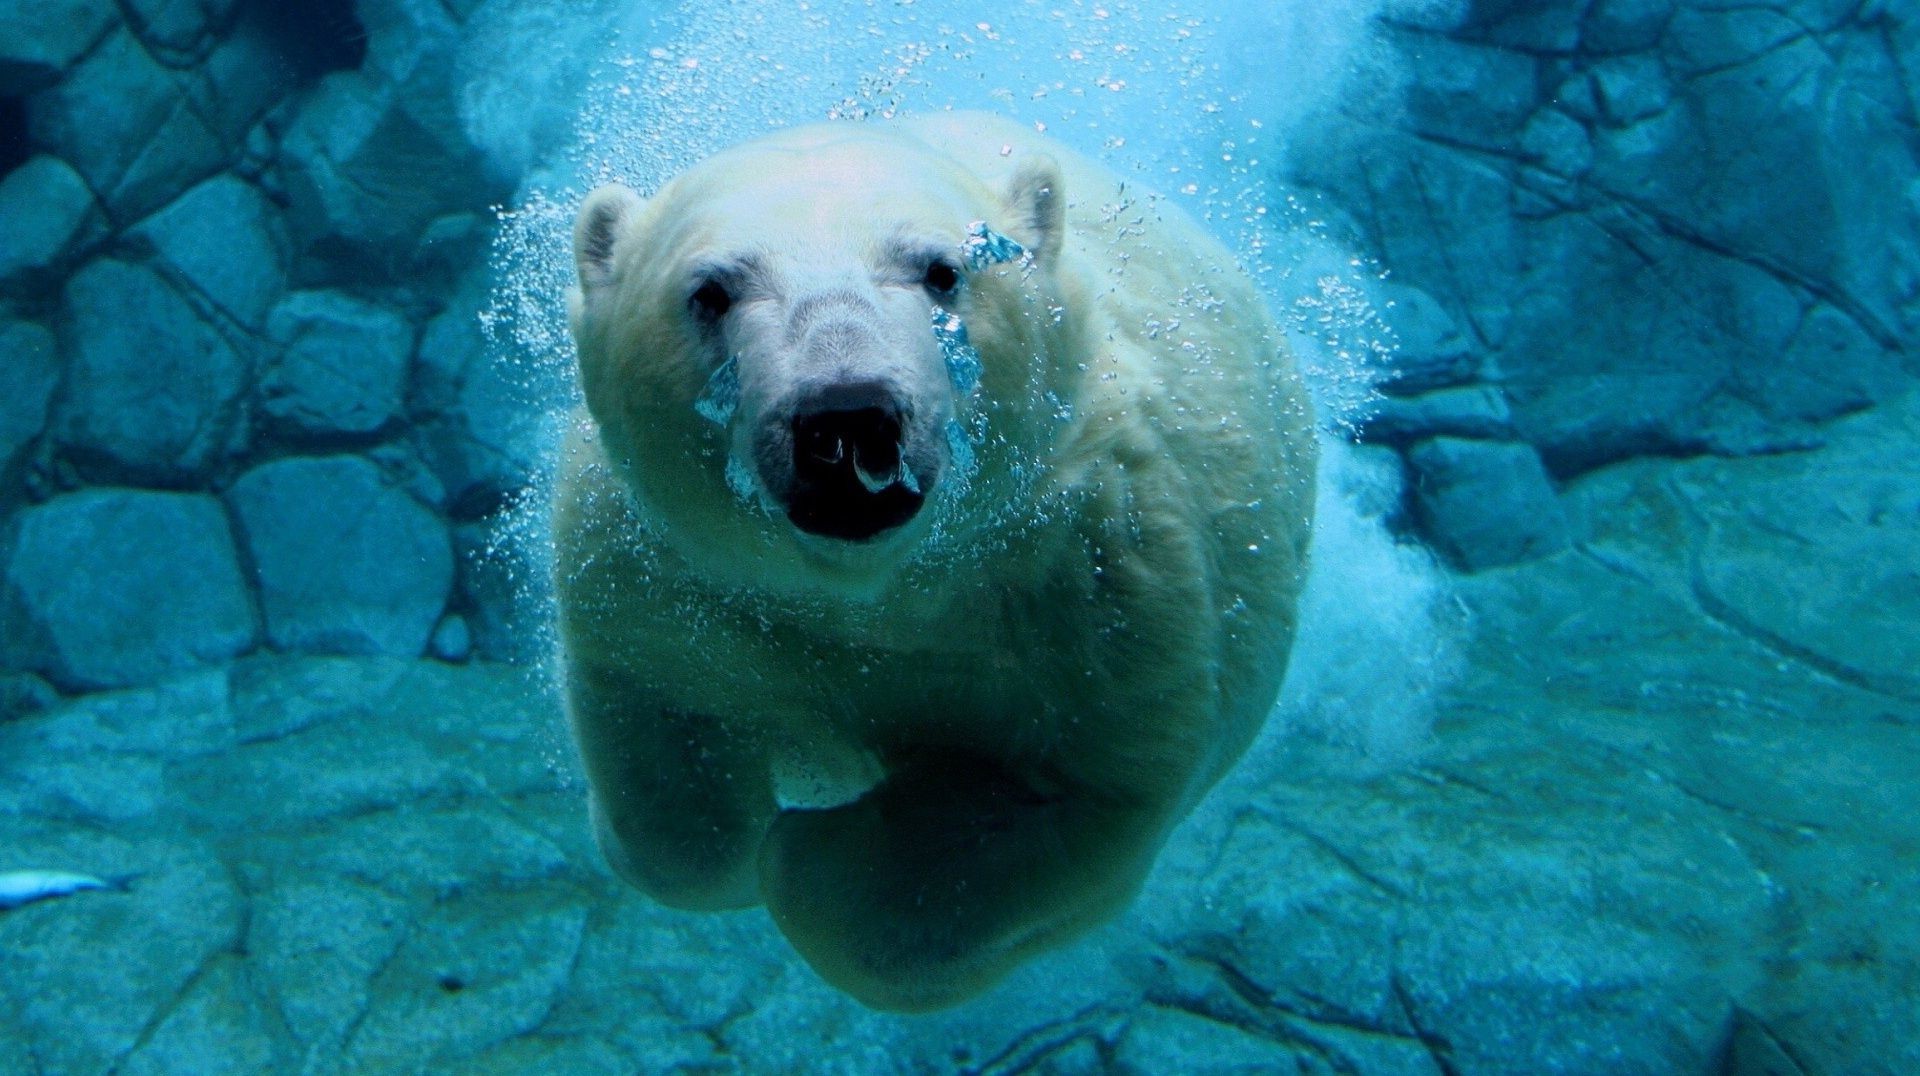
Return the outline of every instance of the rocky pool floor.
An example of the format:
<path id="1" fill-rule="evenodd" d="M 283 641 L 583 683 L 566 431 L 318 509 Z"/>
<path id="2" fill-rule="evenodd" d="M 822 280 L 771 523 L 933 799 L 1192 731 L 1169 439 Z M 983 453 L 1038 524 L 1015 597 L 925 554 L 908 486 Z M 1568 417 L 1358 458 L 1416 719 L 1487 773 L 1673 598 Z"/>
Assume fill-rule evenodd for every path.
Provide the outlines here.
<path id="1" fill-rule="evenodd" d="M 1462 579 L 1469 670 L 1445 690 L 1431 739 L 1412 761 L 1382 768 L 1345 746 L 1275 729 L 1175 836 L 1143 896 L 1125 917 L 957 1011 L 912 1019 L 868 1012 L 814 980 L 759 911 L 701 918 L 660 909 L 610 878 L 593 848 L 560 719 L 536 675 L 513 667 L 382 660 L 255 658 L 144 690 L 98 695 L 0 725 L 0 871 L 37 866 L 132 878 L 127 892 L 87 892 L 0 912 L 0 1071 L 26 1073 L 278 1071 L 821 1072 L 1904 1073 L 1920 1071 L 1920 465 L 1920 401 L 1912 397 L 1832 426 L 1822 449 L 1760 458 L 1639 461 L 1588 475 L 1563 494 L 1584 538 L 1556 558 Z"/>

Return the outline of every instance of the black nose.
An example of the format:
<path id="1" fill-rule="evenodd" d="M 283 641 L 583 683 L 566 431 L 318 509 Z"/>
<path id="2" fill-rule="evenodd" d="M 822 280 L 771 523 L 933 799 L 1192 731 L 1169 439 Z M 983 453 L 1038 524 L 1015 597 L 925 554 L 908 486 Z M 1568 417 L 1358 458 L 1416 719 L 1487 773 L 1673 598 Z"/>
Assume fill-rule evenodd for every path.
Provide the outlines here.
<path id="1" fill-rule="evenodd" d="M 903 458 L 903 409 L 896 398 L 882 387 L 856 385 L 840 387 L 819 394 L 800 408 L 791 422 L 794 484 L 788 505 L 788 516 L 795 525 L 810 533 L 856 541 L 868 539 L 908 521 L 919 509 L 925 498 Z"/>

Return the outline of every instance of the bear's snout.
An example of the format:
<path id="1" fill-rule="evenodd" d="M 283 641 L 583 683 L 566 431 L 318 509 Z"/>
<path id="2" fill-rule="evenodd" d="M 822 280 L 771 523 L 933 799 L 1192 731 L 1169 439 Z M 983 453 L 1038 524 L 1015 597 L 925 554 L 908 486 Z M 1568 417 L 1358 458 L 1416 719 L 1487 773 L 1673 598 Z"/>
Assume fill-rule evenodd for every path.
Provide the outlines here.
<path id="1" fill-rule="evenodd" d="M 786 499 L 790 522 L 809 533 L 852 541 L 865 541 L 908 521 L 917 513 L 926 497 L 905 457 L 904 433 L 910 414 L 900 396 L 884 383 L 835 384 L 810 394 L 796 405 L 789 425 L 792 481 Z"/>

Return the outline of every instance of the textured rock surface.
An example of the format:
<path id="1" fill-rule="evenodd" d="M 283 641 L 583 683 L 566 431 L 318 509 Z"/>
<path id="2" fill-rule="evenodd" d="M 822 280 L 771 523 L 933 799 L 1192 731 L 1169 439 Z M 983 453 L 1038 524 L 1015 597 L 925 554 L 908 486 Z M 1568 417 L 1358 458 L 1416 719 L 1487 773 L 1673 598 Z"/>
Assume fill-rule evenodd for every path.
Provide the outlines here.
<path id="1" fill-rule="evenodd" d="M 497 189 L 483 180 L 477 162 L 445 141 L 445 131 L 424 126 L 402 87 L 359 71 L 331 74 L 320 83 L 285 136 L 282 173 L 291 203 L 290 219 L 297 241 L 327 257 L 391 270 L 397 252 L 411 249 L 431 222 L 453 208 L 484 207 Z"/>
<path id="2" fill-rule="evenodd" d="M 0 472 L 45 428 L 49 401 L 58 383 L 59 371 L 56 341 L 52 333 L 38 323 L 23 321 L 0 321 Z"/>
<path id="3" fill-rule="evenodd" d="M 421 454 L 444 485 L 456 516 L 469 519 L 496 510 L 509 493 L 527 487 L 538 470 L 541 450 L 541 403 L 527 381 L 528 371 L 509 364 L 488 344 L 479 318 L 487 303 L 488 274 L 480 273 L 470 277 L 449 306 L 429 323 L 421 340 L 414 405 L 415 437 Z"/>
<path id="4" fill-rule="evenodd" d="M 104 201 L 110 214 L 123 221 L 135 219 L 160 206 L 194 182 L 218 171 L 225 154 L 219 137 L 200 111 L 190 106 L 183 81 L 152 58 L 129 30 L 117 29 L 62 81 L 29 99 L 28 122 L 34 142 L 64 156 Z"/>
<path id="5" fill-rule="evenodd" d="M 249 329 L 258 329 L 287 281 L 287 242 L 278 212 L 253 185 L 231 175 L 221 175 L 197 186 L 129 232 L 132 239 L 152 247 L 164 269 L 214 305 L 217 310 Z"/>
<path id="6" fill-rule="evenodd" d="M 336 291 L 295 292 L 274 308 L 268 322 L 268 334 L 282 349 L 268 365 L 261 382 L 262 412 L 284 430 L 303 435 L 366 435 L 376 432 L 399 415 L 415 340 L 412 326 L 400 314 Z"/>
<path id="7" fill-rule="evenodd" d="M 1719 0 L 1621 0 L 1533 5 L 1477 0 L 1401 11 L 1382 22 L 1386 40 L 1375 85 L 1393 85 L 1393 72 L 1410 71 L 1405 97 L 1350 98 L 1291 159 L 1295 182 L 1319 190 L 1398 280 L 1429 292 L 1460 321 L 1489 371 L 1497 370 L 1519 431 L 1561 476 L 1641 453 L 1750 452 L 1805 442 L 1812 424 L 1897 393 L 1920 342 L 1919 146 L 1912 136 L 1920 31 L 1912 7 L 1896 4 L 1724 3 Z"/>
<path id="8" fill-rule="evenodd" d="M 1569 543 L 1563 511 L 1537 453 L 1526 444 L 1437 437 L 1417 443 L 1409 450 L 1415 511 L 1426 531 L 1449 557 L 1470 571 L 1552 554 Z"/>
<path id="9" fill-rule="evenodd" d="M 113 25 L 115 18 L 111 6 L 88 0 L 9 0 L 0 6 L 0 24 L 8 28 L 0 43 L 0 95 L 17 96 L 50 86 Z"/>
<path id="10" fill-rule="evenodd" d="M 1920 1067 L 1920 885 L 1909 860 L 1920 835 L 1920 701 L 1898 631 L 1813 630 L 1792 598 L 1814 572 L 1831 582 L 1821 625 L 1913 623 L 1920 524 L 1920 398 L 1836 425 L 1827 450 L 1747 460 L 1639 461 L 1594 472 L 1568 489 L 1576 547 L 1460 584 L 1474 627 L 1467 674 L 1441 696 L 1431 742 L 1397 763 L 1275 728 L 1174 837 L 1140 901 L 1118 921 L 950 1013 L 908 1018 L 872 1014 L 822 986 L 794 959 L 762 912 L 697 917 L 656 907 L 610 878 L 593 850 L 564 729 L 541 675 L 482 663 L 262 656 L 137 691 L 91 697 L 0 724 L 0 843 L 22 862 L 133 877 L 129 891 L 84 893 L 0 913 L 0 944 L 14 961 L 0 983 L 0 1056 L 22 1071 L 344 1069 L 765 1072 L 1741 1072 L 1902 1074 Z"/>
<path id="11" fill-rule="evenodd" d="M 268 640 L 279 649 L 339 653 L 420 655 L 446 606 L 453 573 L 450 539 L 445 523 L 429 509 L 389 482 L 371 462 L 356 456 L 287 459 L 259 466 L 239 479 L 228 494 L 242 542 L 256 573 Z"/>
<path id="12" fill-rule="evenodd" d="M 252 380 L 248 359 L 153 268 L 116 260 L 99 260 L 78 271 L 65 287 L 63 338 L 67 354 L 66 387 L 57 405 L 56 431 L 61 450 L 85 470 L 104 479 L 176 484 L 202 480 L 244 433 L 244 401 Z"/>
<path id="13" fill-rule="evenodd" d="M 145 682 L 199 664 L 221 661 L 252 648 L 256 635 L 255 617 L 225 516 L 216 500 L 208 496 L 100 489 L 71 494 L 21 513 L 8 544 L 0 603 L 0 645 L 8 666 L 35 671 L 67 690 L 110 688 Z"/>
<path id="14" fill-rule="evenodd" d="M 47 273 L 72 255 L 76 246 L 97 226 L 97 209 L 92 193 L 73 169 L 55 157 L 40 154 L 0 179 L 0 219 L 7 223 L 0 231 L 0 288 L 9 288 Z"/>

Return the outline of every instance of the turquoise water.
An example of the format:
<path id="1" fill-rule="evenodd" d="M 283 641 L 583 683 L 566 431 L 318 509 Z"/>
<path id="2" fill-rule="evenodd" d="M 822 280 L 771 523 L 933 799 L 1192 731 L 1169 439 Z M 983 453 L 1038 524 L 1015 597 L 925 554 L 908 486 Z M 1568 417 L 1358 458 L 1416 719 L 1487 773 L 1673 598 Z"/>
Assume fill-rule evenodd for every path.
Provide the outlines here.
<path id="1" fill-rule="evenodd" d="M 335 0 L 0 4 L 0 1072 L 814 1072 L 1901 1073 L 1920 1070 L 1920 485 L 1916 329 L 1920 324 L 1920 20 L 1902 4 L 1350 0 L 1329 4 L 952 3 Z M 596 846 L 557 683 L 549 500 L 579 396 L 566 314 L 574 212 L 589 189 L 616 180 L 646 194 L 725 146 L 800 122 L 876 123 L 953 108 L 995 111 L 1101 162 L 1127 181 L 1098 205 L 1116 225 L 1171 205 L 1201 221 L 1257 283 L 1308 383 L 1321 451 L 1312 562 L 1286 682 L 1258 740 L 1169 836 L 1139 895 L 1109 922 L 1030 960 L 972 1001 L 912 1017 L 868 1009 L 819 978 L 761 909 L 705 914 L 666 909 L 616 877 Z"/>

